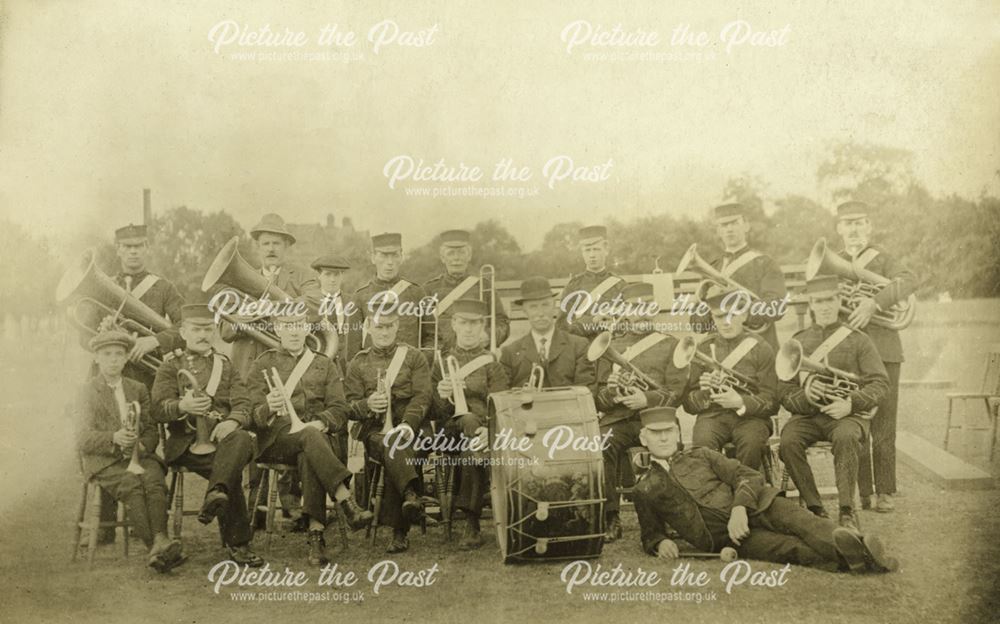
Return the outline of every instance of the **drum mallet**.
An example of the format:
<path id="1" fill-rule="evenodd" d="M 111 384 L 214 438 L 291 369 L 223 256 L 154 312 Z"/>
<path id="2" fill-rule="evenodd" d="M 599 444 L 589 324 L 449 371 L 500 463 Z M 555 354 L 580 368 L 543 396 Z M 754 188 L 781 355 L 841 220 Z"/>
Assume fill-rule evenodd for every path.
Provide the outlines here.
<path id="1" fill-rule="evenodd" d="M 708 559 L 718 559 L 725 563 L 729 563 L 738 559 L 737 551 L 731 547 L 724 547 L 719 553 L 699 552 L 680 552 L 680 557 L 685 558 Z"/>

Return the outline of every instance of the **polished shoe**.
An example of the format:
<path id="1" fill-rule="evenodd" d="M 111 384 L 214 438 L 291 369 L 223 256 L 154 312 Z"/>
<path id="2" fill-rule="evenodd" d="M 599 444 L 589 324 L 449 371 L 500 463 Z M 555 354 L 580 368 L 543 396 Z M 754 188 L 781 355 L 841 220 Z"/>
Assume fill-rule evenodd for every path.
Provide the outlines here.
<path id="1" fill-rule="evenodd" d="M 392 540 L 385 552 L 388 554 L 395 554 L 407 551 L 409 547 L 409 543 L 405 533 L 399 530 L 394 530 Z"/>
<path id="2" fill-rule="evenodd" d="M 218 489 L 212 489 L 206 495 L 205 499 L 197 517 L 198 521 L 203 524 L 210 524 L 214 518 L 224 515 L 229 503 L 228 495 L 224 492 Z"/>
<path id="3" fill-rule="evenodd" d="M 404 501 L 402 504 L 402 515 L 412 524 L 419 523 L 424 514 L 422 501 L 411 487 L 404 492 Z"/>
<path id="4" fill-rule="evenodd" d="M 370 511 L 359 506 L 352 495 L 338 504 L 344 515 L 347 524 L 352 530 L 357 531 L 370 525 L 375 515 Z"/>
<path id="5" fill-rule="evenodd" d="M 821 518 L 829 518 L 829 515 L 825 509 L 822 505 L 813 505 L 806 508 L 815 515 Z"/>
<path id="6" fill-rule="evenodd" d="M 878 494 L 876 497 L 875 511 L 881 513 L 891 513 L 896 509 L 891 495 L 887 494 Z"/>
<path id="7" fill-rule="evenodd" d="M 884 546 L 879 538 L 873 535 L 864 535 L 863 541 L 866 551 L 866 563 L 870 571 L 878 573 L 893 572 L 897 571 L 899 567 L 899 561 L 894 557 L 886 554 Z"/>
<path id="8" fill-rule="evenodd" d="M 606 530 L 604 540 L 605 543 L 610 543 L 622 538 L 623 534 L 623 528 L 618 514 L 613 514 L 607 519 L 606 526 Z"/>
<path id="9" fill-rule="evenodd" d="M 850 571 L 854 573 L 860 573 L 868 570 L 868 551 L 859 533 L 853 529 L 840 526 L 834 529 L 833 534 L 834 545 L 838 553 L 843 559 Z"/>
<path id="10" fill-rule="evenodd" d="M 326 552 L 326 546 L 323 531 L 319 530 L 310 530 L 308 540 L 309 544 L 308 563 L 313 566 L 321 566 L 329 563 L 330 560 Z"/>
<path id="11" fill-rule="evenodd" d="M 173 540 L 163 545 L 159 548 L 155 547 L 151 550 L 148 562 L 148 565 L 158 572 L 163 573 L 167 572 L 183 563 L 187 558 L 183 553 L 182 546 L 179 541 Z"/>
<path id="12" fill-rule="evenodd" d="M 840 527 L 851 529 L 857 532 L 860 532 L 857 518 L 852 509 L 844 507 L 840 511 L 838 521 Z"/>
<path id="13" fill-rule="evenodd" d="M 240 565 L 244 565 L 255 568 L 263 566 L 265 562 L 263 558 L 253 552 L 248 544 L 239 546 L 231 547 L 228 550 L 230 559 L 234 562 Z"/>

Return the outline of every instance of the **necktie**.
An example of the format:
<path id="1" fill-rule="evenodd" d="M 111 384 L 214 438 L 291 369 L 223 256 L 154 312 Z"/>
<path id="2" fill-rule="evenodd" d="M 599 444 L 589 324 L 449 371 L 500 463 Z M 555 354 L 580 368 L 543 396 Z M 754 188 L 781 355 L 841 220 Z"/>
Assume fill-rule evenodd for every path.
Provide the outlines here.
<path id="1" fill-rule="evenodd" d="M 547 337 L 544 336 L 540 338 L 539 354 L 541 359 L 543 363 L 547 362 L 548 358 Z"/>

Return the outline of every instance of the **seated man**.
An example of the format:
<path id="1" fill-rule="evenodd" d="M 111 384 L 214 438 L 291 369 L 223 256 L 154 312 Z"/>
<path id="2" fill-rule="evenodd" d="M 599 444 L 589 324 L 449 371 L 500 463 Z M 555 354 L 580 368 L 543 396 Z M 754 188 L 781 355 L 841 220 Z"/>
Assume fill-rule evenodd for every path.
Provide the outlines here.
<path id="1" fill-rule="evenodd" d="M 185 561 L 180 543 L 167 537 L 167 505 L 163 466 L 154 453 L 158 440 L 157 430 L 151 419 L 149 393 L 143 384 L 121 375 L 135 340 L 123 331 L 112 329 L 99 332 L 90 342 L 98 372 L 80 388 L 75 406 L 75 419 L 79 426 L 78 443 L 84 475 L 93 480 L 115 499 L 124 503 L 132 527 L 149 549 L 148 565 L 162 574 Z M 138 460 L 138 467 L 131 461 L 135 456 Z"/>
<path id="2" fill-rule="evenodd" d="M 666 537 L 668 526 L 700 551 L 718 552 L 731 542 L 743 558 L 829 569 L 849 569 L 853 572 L 883 572 L 896 570 L 899 562 L 886 554 L 881 541 L 874 535 L 863 535 L 852 528 L 839 527 L 828 519 L 819 517 L 778 494 L 778 490 L 765 484 L 762 474 L 715 451 L 702 448 L 681 450 L 681 434 L 674 407 L 645 409 L 641 414 L 642 427 L 640 438 L 650 455 L 650 468 L 634 487 L 633 496 L 640 523 L 643 550 L 668 561 L 679 556 L 678 545 Z"/>
<path id="3" fill-rule="evenodd" d="M 258 437 L 259 461 L 297 466 L 302 481 L 303 509 L 308 516 L 310 565 L 324 565 L 330 561 L 325 549 L 326 501 L 328 495 L 339 505 L 352 529 L 357 530 L 370 524 L 373 515 L 357 505 L 347 484 L 352 474 L 336 456 L 330 439 L 326 434 L 339 432 L 347 426 L 342 374 L 334 361 L 307 348 L 304 342 L 310 331 L 307 314 L 293 314 L 275 316 L 274 327 L 281 344 L 279 348 L 265 351 L 253 362 L 251 370 L 257 372 L 248 375 L 249 393 L 255 429 Z M 292 433 L 293 418 L 305 425 Z M 277 370 L 278 380 L 273 379 L 273 370 Z"/>
<path id="4" fill-rule="evenodd" d="M 184 305 L 181 309 L 181 335 L 186 345 L 181 356 L 168 356 L 157 372 L 152 392 L 153 416 L 155 420 L 166 424 L 169 434 L 164 446 L 164 459 L 170 467 L 183 467 L 207 479 L 209 484 L 198 519 L 206 525 L 217 516 L 230 559 L 239 564 L 259 568 L 264 562 L 250 547 L 252 536 L 242 484 L 243 469 L 253 458 L 254 439 L 243 427 L 249 426 L 247 397 L 229 359 L 214 350 L 213 344 L 218 334 L 212 310 L 204 303 Z M 198 448 L 196 432 L 198 418 L 207 418 L 214 447 Z"/>
<path id="5" fill-rule="evenodd" d="M 732 442 L 735 447 L 735 458 L 756 471 L 761 469 L 772 429 L 771 416 L 777 412 L 776 390 L 777 382 L 774 367 L 774 351 L 763 338 L 744 329 L 747 312 L 734 313 L 749 302 L 742 291 L 711 287 L 705 298 L 715 329 L 699 343 L 698 351 L 749 381 L 746 388 L 734 388 L 722 379 L 722 370 L 696 358 L 692 362 L 691 379 L 699 384 L 686 395 L 683 404 L 685 411 L 697 417 L 692 434 L 693 445 L 720 451 L 725 444 Z"/>
<path id="6" fill-rule="evenodd" d="M 458 362 L 460 379 L 457 383 L 463 394 L 469 411 L 458 414 L 454 400 L 456 385 L 450 377 L 443 374 L 439 365 L 432 370 L 432 382 L 437 391 L 433 397 L 433 417 L 443 424 L 444 431 L 452 435 L 462 437 L 464 445 L 469 445 L 475 439 L 479 440 L 476 451 L 469 450 L 460 452 L 464 462 L 455 468 L 458 491 L 455 506 L 465 512 L 468 524 L 459 546 L 465 550 L 479 548 L 482 544 L 479 521 L 488 484 L 488 468 L 481 460 L 487 448 L 488 396 L 508 389 L 506 372 L 481 340 L 488 314 L 487 304 L 477 299 L 459 299 L 451 306 L 449 324 L 454 340 L 441 354 L 442 358 L 454 357 Z"/>
<path id="7" fill-rule="evenodd" d="M 427 360 L 414 346 L 398 342 L 399 316 L 394 310 L 382 313 L 370 313 L 364 320 L 373 345 L 359 351 L 349 363 L 345 384 L 350 418 L 358 422 L 351 434 L 364 444 L 368 457 L 381 462 L 383 467 L 384 491 L 378 522 L 393 527 L 393 538 L 387 553 L 405 552 L 409 545 L 407 535 L 410 524 L 419 521 L 423 513 L 422 503 L 418 495 L 422 486 L 412 445 L 402 443 L 411 441 L 423 424 L 431 399 L 431 383 Z"/>

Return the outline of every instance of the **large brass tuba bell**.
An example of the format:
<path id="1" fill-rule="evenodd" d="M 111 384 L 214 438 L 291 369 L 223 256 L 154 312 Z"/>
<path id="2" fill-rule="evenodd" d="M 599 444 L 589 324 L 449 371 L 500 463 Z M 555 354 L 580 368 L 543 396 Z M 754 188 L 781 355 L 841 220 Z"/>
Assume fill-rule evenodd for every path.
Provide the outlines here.
<path id="1" fill-rule="evenodd" d="M 829 365 L 827 361 L 819 362 L 806 356 L 802 345 L 798 340 L 790 339 L 780 347 L 775 360 L 775 370 L 778 378 L 782 381 L 789 382 L 799 375 L 801 387 L 806 391 L 806 399 L 815 406 L 822 407 L 836 398 L 846 399 L 860 387 L 861 378 L 857 375 Z M 856 413 L 862 418 L 869 419 L 873 417 L 874 410 Z M 819 399 L 813 398 L 814 394 L 819 396 Z"/>
<path id="2" fill-rule="evenodd" d="M 613 337 L 612 331 L 603 331 L 595 337 L 588 348 L 587 359 L 591 362 L 595 362 L 601 359 L 605 359 L 618 366 L 624 371 L 622 380 L 619 385 L 623 388 L 636 389 L 641 391 L 662 389 L 660 384 L 629 361 L 611 345 Z"/>

